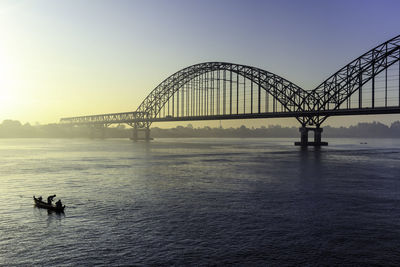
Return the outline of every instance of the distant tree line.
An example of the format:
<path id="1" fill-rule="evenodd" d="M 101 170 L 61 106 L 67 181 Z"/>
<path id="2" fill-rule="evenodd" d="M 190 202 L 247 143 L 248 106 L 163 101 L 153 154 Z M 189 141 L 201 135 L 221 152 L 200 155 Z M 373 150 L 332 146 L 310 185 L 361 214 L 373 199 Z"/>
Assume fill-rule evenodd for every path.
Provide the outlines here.
<path id="1" fill-rule="evenodd" d="M 103 128 L 87 126 L 73 126 L 62 124 L 31 125 L 30 123 L 22 124 L 18 121 L 12 120 L 4 120 L 0 125 L 0 138 L 128 138 L 132 136 L 132 128 L 121 125 L 114 127 Z M 182 126 L 178 126 L 174 128 L 164 129 L 157 127 L 151 128 L 151 136 L 155 138 L 182 138 L 205 137 L 212 137 L 216 138 L 220 137 L 231 138 L 229 137 L 244 138 L 281 137 L 288 137 L 299 138 L 299 127 L 282 127 L 278 125 L 263 126 L 259 128 L 248 128 L 243 125 L 237 128 L 214 128 L 208 127 L 194 128 L 190 123 L 186 127 Z M 348 127 L 339 127 L 323 126 L 323 137 L 342 137 L 387 138 L 400 138 L 400 121 L 396 121 L 389 126 L 378 122 L 366 123 L 358 123 L 357 125 Z"/>

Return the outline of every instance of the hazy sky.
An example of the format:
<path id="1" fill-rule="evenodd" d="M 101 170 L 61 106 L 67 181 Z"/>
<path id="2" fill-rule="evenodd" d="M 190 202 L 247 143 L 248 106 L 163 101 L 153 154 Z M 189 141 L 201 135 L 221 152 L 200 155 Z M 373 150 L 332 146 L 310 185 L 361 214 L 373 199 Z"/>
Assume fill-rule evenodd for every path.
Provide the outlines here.
<path id="1" fill-rule="evenodd" d="M 200 1 L 181 0 L 155 1 L 109 1 L 71 0 L 65 1 L 43 0 L 0 0 L 0 120 L 15 119 L 23 122 L 42 123 L 58 122 L 61 117 L 93 114 L 133 111 L 150 92 L 163 80 L 175 72 L 189 65 L 207 61 L 223 61 L 256 66 L 284 77 L 305 89 L 313 89 L 327 77 L 352 60 L 373 47 L 399 34 L 400 22 L 398 16 L 400 1 L 376 1 L 362 0 L 325 1 L 321 0 L 307 1 L 204 0 Z M 329 118 L 326 124 L 337 125 L 354 124 L 358 121 L 380 120 L 386 123 L 400 119 L 399 115 Z M 252 121 L 254 125 L 269 124 L 297 125 L 295 119 Z"/>

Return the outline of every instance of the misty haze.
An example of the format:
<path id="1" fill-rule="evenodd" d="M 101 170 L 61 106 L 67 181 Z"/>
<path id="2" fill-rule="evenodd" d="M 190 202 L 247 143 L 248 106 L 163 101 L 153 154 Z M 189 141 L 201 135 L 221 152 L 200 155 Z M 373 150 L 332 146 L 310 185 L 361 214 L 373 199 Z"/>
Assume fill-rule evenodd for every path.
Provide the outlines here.
<path id="1" fill-rule="evenodd" d="M 207 0 L 86 1 L 72 0 L 2 0 L 0 8 L 0 266 L 400 266 L 400 68 L 399 2 L 394 0 L 349 1 Z"/>

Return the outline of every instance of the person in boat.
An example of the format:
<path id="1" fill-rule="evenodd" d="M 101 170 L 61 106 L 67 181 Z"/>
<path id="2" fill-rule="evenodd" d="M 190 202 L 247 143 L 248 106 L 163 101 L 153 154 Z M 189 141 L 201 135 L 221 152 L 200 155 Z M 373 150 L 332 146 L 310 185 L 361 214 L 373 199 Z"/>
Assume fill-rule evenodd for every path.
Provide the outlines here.
<path id="1" fill-rule="evenodd" d="M 56 196 L 55 193 L 54 195 L 48 196 L 47 201 L 48 204 L 51 205 L 53 200 Z"/>
<path id="2" fill-rule="evenodd" d="M 55 203 L 57 208 L 62 208 L 62 204 L 61 200 L 59 200 Z"/>
<path id="3" fill-rule="evenodd" d="M 42 196 L 39 196 L 38 199 L 40 201 L 42 201 Z"/>

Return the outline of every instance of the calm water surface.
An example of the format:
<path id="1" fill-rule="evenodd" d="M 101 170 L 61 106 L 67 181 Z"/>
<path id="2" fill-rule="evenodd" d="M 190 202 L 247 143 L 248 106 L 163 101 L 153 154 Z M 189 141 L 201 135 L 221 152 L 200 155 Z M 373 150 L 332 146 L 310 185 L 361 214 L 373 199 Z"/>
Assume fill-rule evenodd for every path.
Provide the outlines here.
<path id="1" fill-rule="evenodd" d="M 318 150 L 310 149 L 303 151 L 294 145 L 292 139 L 161 139 L 148 143 L 136 143 L 123 139 L 110 140 L 26 139 L 0 139 L 0 265 L 43 265 L 47 266 L 122 265 L 270 265 L 400 265 L 400 140 L 383 139 L 379 140 L 332 139 L 329 146 Z M 32 195 L 48 195 L 55 193 L 67 206 L 65 214 L 61 215 L 33 207 Z"/>

